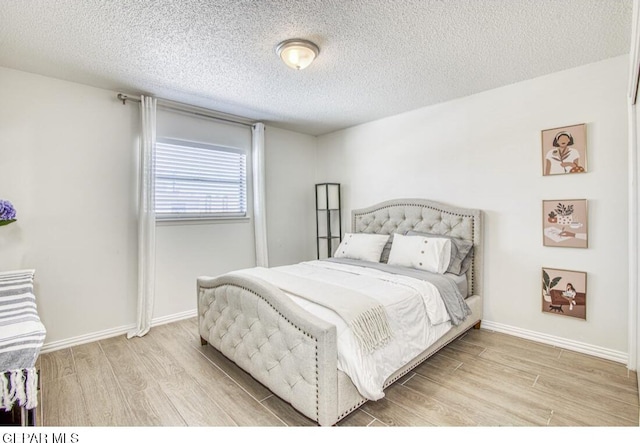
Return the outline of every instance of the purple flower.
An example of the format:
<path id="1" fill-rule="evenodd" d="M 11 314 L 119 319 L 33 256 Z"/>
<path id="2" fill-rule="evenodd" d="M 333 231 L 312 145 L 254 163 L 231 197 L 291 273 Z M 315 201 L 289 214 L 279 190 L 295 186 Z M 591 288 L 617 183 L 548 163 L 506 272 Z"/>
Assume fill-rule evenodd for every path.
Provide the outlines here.
<path id="1" fill-rule="evenodd" d="M 12 204 L 8 201 L 4 200 L 0 200 L 0 220 L 15 220 L 16 218 L 16 212 Z"/>

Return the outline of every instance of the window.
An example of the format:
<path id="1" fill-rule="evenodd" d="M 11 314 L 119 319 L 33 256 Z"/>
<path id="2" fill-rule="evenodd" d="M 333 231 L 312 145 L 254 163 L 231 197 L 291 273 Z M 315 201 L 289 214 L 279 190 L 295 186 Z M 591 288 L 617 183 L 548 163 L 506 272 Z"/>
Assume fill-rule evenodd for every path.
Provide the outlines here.
<path id="1" fill-rule="evenodd" d="M 155 205 L 157 219 L 196 218 L 222 218 L 245 217 L 247 209 L 246 170 L 246 153 L 241 149 L 177 140 L 161 139 L 156 142 L 156 162 Z"/>

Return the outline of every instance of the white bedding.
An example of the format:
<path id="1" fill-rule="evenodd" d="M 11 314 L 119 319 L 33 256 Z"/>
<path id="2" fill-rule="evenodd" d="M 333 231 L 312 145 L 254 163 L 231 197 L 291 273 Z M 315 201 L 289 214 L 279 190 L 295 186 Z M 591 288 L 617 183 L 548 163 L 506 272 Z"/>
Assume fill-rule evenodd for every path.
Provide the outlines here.
<path id="1" fill-rule="evenodd" d="M 289 293 L 296 303 L 324 320 L 336 325 L 337 332 L 338 368 L 347 374 L 364 397 L 371 400 L 376 400 L 384 397 L 383 388 L 384 381 L 393 373 L 432 344 L 451 328 L 450 319 L 443 302 L 435 286 L 428 282 L 405 276 L 387 273 L 379 270 L 323 261 L 312 261 L 276 268 L 282 272 L 325 282 L 363 292 L 384 306 L 393 335 L 390 342 L 384 347 L 369 354 L 364 353 L 358 345 L 353 334 L 342 319 L 334 311 Z"/>

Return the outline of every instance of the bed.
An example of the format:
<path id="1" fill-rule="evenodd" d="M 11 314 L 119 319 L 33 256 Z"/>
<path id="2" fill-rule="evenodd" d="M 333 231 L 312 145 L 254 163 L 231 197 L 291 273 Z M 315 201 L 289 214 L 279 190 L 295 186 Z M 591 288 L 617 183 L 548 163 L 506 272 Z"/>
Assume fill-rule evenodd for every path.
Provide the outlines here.
<path id="1" fill-rule="evenodd" d="M 338 252 L 352 246 L 344 246 L 350 235 L 369 240 L 387 238 L 381 253 L 382 264 L 355 260 L 351 257 L 312 261 L 268 270 L 261 268 L 242 270 L 215 277 L 197 278 L 198 326 L 202 345 L 211 345 L 301 413 L 323 426 L 334 425 L 367 401 L 375 401 L 384 395 L 383 390 L 470 328 L 479 327 L 482 316 L 482 211 L 475 209 L 462 208 L 424 199 L 399 199 L 382 202 L 373 206 L 352 211 L 351 230 L 345 235 Z M 457 278 L 447 270 L 435 272 L 435 280 L 422 278 L 427 272 L 421 269 L 399 270 L 398 259 L 402 245 L 417 244 L 416 236 L 429 241 L 429 247 L 472 244 Z M 378 308 L 366 310 L 367 318 L 376 317 L 362 329 L 365 333 L 354 332 L 344 310 L 320 306 L 315 296 L 331 293 L 338 303 L 342 300 L 357 301 L 356 291 L 362 293 L 363 300 L 383 305 L 382 317 L 370 316 Z M 374 374 L 358 374 L 360 364 L 365 368 L 382 368 Z M 464 316 L 451 309 L 461 297 Z M 395 290 L 403 302 L 385 302 L 395 296 Z M 457 296 L 448 295 L 454 286 L 458 287 Z M 425 308 L 415 309 L 416 297 Z M 408 331 L 397 329 L 399 324 L 407 325 Z M 404 342 L 411 342 L 410 350 L 404 349 Z M 426 316 L 413 317 L 423 310 Z M 445 287 L 442 297 L 433 297 L 438 294 Z"/>

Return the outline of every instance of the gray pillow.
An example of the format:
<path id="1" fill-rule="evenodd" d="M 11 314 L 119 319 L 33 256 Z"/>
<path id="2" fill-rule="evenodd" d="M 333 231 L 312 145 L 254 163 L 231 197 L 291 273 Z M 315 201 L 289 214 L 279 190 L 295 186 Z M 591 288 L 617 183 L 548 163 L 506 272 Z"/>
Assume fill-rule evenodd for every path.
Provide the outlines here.
<path id="1" fill-rule="evenodd" d="M 418 231 L 410 231 L 405 235 L 444 238 L 451 239 L 451 260 L 447 272 L 453 273 L 459 275 L 466 273 L 470 266 L 473 258 L 473 242 L 444 235 L 427 233 Z"/>
<path id="2" fill-rule="evenodd" d="M 457 275 L 461 275 L 467 272 L 470 267 L 472 263 L 472 260 L 474 256 L 474 253 L 473 244 L 471 248 L 467 255 L 463 260 L 460 267 L 460 274 Z"/>
<path id="3" fill-rule="evenodd" d="M 381 254 L 380 262 L 383 263 L 388 263 L 388 261 L 390 254 L 391 249 L 393 240 L 393 234 L 391 234 L 386 244 L 385 245 Z"/>

